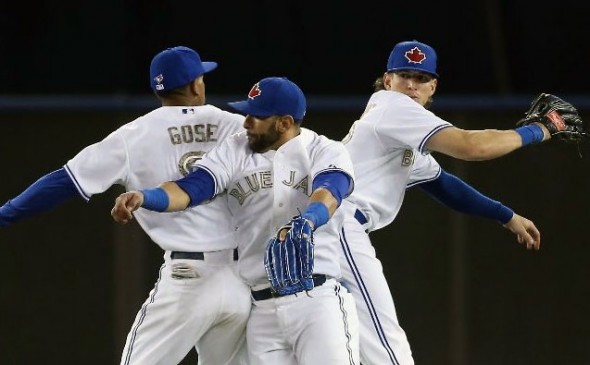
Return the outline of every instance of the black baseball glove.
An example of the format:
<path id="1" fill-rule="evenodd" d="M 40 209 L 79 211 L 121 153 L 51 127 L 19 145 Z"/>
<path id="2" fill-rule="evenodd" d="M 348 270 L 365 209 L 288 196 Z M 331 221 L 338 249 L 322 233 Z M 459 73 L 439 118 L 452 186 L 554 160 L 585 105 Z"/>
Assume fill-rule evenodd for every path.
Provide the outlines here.
<path id="1" fill-rule="evenodd" d="M 542 123 L 549 131 L 552 137 L 556 137 L 563 141 L 570 143 L 578 143 L 589 137 L 589 134 L 585 132 L 584 123 L 577 110 L 572 104 L 554 95 L 546 93 L 541 93 L 533 100 L 529 109 L 523 118 L 517 122 L 517 126 L 523 126 L 535 122 Z"/>

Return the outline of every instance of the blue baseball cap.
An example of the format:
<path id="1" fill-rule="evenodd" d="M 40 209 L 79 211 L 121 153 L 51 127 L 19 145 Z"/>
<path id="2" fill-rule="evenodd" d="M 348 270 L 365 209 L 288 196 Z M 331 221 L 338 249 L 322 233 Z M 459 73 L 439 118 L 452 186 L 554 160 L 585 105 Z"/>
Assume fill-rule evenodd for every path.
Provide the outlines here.
<path id="1" fill-rule="evenodd" d="M 296 84 L 284 77 L 269 77 L 263 79 L 254 85 L 249 92 L 247 100 L 232 102 L 227 104 L 241 113 L 258 117 L 265 118 L 274 115 L 290 115 L 296 120 L 302 120 L 306 112 L 306 100 L 302 91 Z"/>
<path id="2" fill-rule="evenodd" d="M 428 45 L 415 40 L 401 42 L 395 45 L 389 57 L 387 65 L 387 71 L 402 71 L 406 70 L 411 71 L 417 71 L 427 73 L 437 78 L 440 77 L 436 71 L 437 56 L 435 50 Z"/>
<path id="3" fill-rule="evenodd" d="M 150 69 L 150 84 L 153 91 L 163 91 L 172 90 L 187 84 L 203 74 L 213 70 L 217 67 L 217 62 L 202 62 L 200 57 L 197 52 L 190 48 L 182 46 L 168 48 L 154 56 L 151 62 Z"/>

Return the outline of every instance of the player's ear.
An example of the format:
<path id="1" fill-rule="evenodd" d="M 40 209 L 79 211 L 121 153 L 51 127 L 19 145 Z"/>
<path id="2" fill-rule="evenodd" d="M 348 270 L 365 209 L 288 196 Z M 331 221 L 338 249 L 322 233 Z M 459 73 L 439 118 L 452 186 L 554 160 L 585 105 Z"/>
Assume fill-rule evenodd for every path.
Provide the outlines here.
<path id="1" fill-rule="evenodd" d="M 279 116 L 276 126 L 278 132 L 283 133 L 284 133 L 289 130 L 294 123 L 294 118 L 290 115 Z"/>
<path id="2" fill-rule="evenodd" d="M 190 85 L 190 90 L 191 94 L 198 96 L 199 94 L 197 83 L 197 81 L 196 79 L 192 81 Z"/>
<path id="3" fill-rule="evenodd" d="M 393 74 L 394 73 L 385 72 L 382 79 L 383 81 L 383 86 L 385 90 L 391 90 L 391 85 Z"/>
<path id="4" fill-rule="evenodd" d="M 196 96 L 203 96 L 201 95 L 200 95 L 202 88 L 203 80 L 203 76 L 201 75 L 202 76 L 198 77 L 192 81 L 189 85 L 191 94 L 195 95 Z"/>
<path id="5" fill-rule="evenodd" d="M 436 78 L 432 80 L 431 84 L 432 94 L 434 94 L 438 85 L 438 78 L 437 80 Z"/>

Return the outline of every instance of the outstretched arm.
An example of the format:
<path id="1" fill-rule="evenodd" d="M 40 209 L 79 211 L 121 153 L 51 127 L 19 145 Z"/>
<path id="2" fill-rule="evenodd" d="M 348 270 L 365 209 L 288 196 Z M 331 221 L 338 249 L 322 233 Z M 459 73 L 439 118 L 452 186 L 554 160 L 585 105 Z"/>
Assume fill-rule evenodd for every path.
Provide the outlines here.
<path id="1" fill-rule="evenodd" d="M 426 148 L 432 151 L 436 151 L 455 158 L 468 161 L 478 161 L 494 159 L 505 155 L 528 144 L 539 143 L 547 140 L 551 138 L 550 134 L 546 127 L 539 123 L 534 123 L 534 127 L 532 126 L 521 128 L 506 130 L 484 129 L 486 130 L 466 130 L 454 127 L 450 127 L 442 129 L 433 135 L 426 143 Z"/>
<path id="2" fill-rule="evenodd" d="M 499 221 L 506 228 L 517 235 L 518 242 L 522 244 L 526 244 L 527 249 L 533 249 L 538 250 L 540 247 L 540 234 L 533 222 L 515 213 L 509 208 L 498 202 L 482 194 L 466 183 L 457 177 L 442 170 L 440 175 L 437 179 L 417 185 L 437 200 L 449 207 L 460 212 L 478 216 Z"/>
<path id="3" fill-rule="evenodd" d="M 151 189 L 146 189 L 139 191 L 130 191 L 122 194 L 116 198 L 114 206 L 111 211 L 111 215 L 115 221 L 122 224 L 126 224 L 133 219 L 132 213 L 141 207 L 145 209 L 160 212 L 169 212 L 185 210 L 188 207 L 197 205 L 209 199 L 213 198 L 215 189 L 214 180 L 212 176 L 203 169 L 198 169 L 183 178 L 175 181 L 162 183 L 159 187 Z"/>
<path id="4" fill-rule="evenodd" d="M 17 221 L 48 211 L 78 194 L 77 188 L 63 167 L 42 177 L 30 186 L 18 196 L 6 202 L 0 209 L 0 226 L 6 226 Z"/>
<path id="5" fill-rule="evenodd" d="M 502 156 L 520 147 L 545 141 L 555 136 L 564 141 L 578 143 L 588 138 L 589 134 L 585 132 L 584 123 L 575 107 L 570 103 L 554 95 L 546 93 L 540 93 L 531 103 L 529 110 L 525 112 L 525 116 L 516 123 L 518 127 L 513 130 L 502 131 L 498 130 L 474 130 L 468 131 L 456 128 L 447 128 L 438 132 L 427 142 L 426 147 L 453 157 L 465 160 L 486 160 Z"/>

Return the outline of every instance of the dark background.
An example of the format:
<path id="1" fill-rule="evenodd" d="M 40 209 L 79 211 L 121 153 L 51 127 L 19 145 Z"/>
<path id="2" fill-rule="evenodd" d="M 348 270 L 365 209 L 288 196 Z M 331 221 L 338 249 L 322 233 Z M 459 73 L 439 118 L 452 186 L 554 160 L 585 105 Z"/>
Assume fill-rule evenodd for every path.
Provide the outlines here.
<path id="1" fill-rule="evenodd" d="M 79 3 L 46 1 L 4 3 L 1 10 L 0 45 L 1 92 L 5 94 L 148 93 L 148 65 L 153 55 L 167 46 L 185 45 L 195 48 L 205 60 L 217 60 L 221 66 L 212 76 L 211 91 L 225 94 L 242 93 L 263 76 L 282 75 L 292 78 L 309 94 L 365 94 L 369 89 L 372 78 L 381 74 L 393 45 L 399 41 L 417 39 L 433 46 L 438 51 L 442 93 L 537 93 L 541 89 L 555 93 L 586 93 L 587 52 L 589 2 L 570 0 L 553 1 L 548 7 L 531 0 L 434 1 L 410 2 L 363 1 L 348 4 L 338 1 L 241 1 L 230 4 L 225 2 L 169 1 L 129 1 L 103 0 Z"/>
<path id="2" fill-rule="evenodd" d="M 347 6 L 342 2 L 243 1 L 233 5 L 227 3 L 127 1 L 6 3 L 0 9 L 0 152 L 2 167 L 0 202 L 11 198 L 44 174 L 60 167 L 82 148 L 105 137 L 111 131 L 158 105 L 149 92 L 147 71 L 152 55 L 166 47 L 185 44 L 198 50 L 204 60 L 216 60 L 221 66 L 206 77 L 209 102 L 223 107 L 229 98 L 242 97 L 256 80 L 271 75 L 286 75 L 301 86 L 310 99 L 306 126 L 340 140 L 363 109 L 374 79 L 382 73 L 393 44 L 413 38 L 430 44 L 438 51 L 440 80 L 433 111 L 461 128 L 512 128 L 537 92 L 552 92 L 577 102 L 583 117 L 590 114 L 590 97 L 587 90 L 588 2 L 560 1 L 548 8 L 531 1 L 486 1 L 474 2 L 362 2 Z M 530 253 L 516 243 L 514 236 L 495 222 L 451 212 L 418 191 L 409 190 L 399 216 L 391 226 L 371 234 L 394 295 L 401 324 L 408 333 L 417 364 L 465 365 L 470 364 L 590 364 L 590 305 L 588 225 L 590 147 L 582 146 L 580 159 L 577 148 L 554 141 L 527 147 L 495 161 L 464 162 L 437 155 L 443 167 L 535 222 L 542 234 L 542 250 Z M 93 197 L 88 204 L 76 199 L 48 213 L 0 230 L 0 364 L 118 364 L 125 337 L 137 312 L 156 279 L 162 253 L 137 226 L 116 226 L 108 214 L 120 187 L 114 187 L 106 193 Z M 192 352 L 183 363 L 197 363 Z"/>

